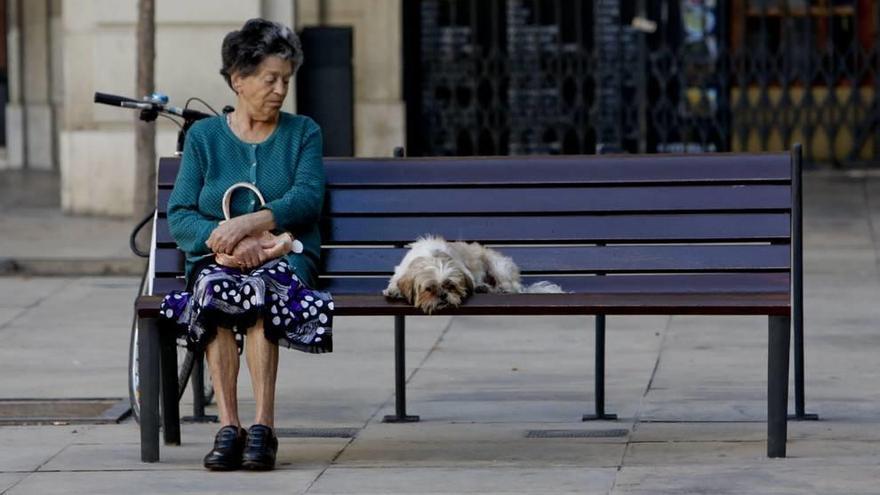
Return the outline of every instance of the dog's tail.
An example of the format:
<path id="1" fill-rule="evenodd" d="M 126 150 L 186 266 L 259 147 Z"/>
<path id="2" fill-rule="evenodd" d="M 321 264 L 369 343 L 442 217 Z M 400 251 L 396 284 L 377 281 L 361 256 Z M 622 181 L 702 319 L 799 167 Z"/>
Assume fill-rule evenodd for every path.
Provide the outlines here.
<path id="1" fill-rule="evenodd" d="M 545 294 L 564 293 L 566 292 L 557 284 L 547 281 L 538 281 L 527 286 L 523 286 L 521 292 L 524 293 L 541 293 Z"/>

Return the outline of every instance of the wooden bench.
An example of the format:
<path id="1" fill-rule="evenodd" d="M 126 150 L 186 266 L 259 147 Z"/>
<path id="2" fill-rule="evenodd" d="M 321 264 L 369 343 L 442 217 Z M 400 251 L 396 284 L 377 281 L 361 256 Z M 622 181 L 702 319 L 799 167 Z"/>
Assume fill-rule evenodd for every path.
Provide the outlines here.
<path id="1" fill-rule="evenodd" d="M 604 409 L 605 315 L 768 315 L 768 457 L 782 457 L 786 454 L 790 324 L 794 315 L 798 401 L 802 412 L 802 293 L 800 147 L 790 153 L 614 156 L 326 159 L 327 198 L 323 225 L 323 288 L 333 292 L 337 315 L 393 315 L 395 335 L 396 412 L 385 421 L 416 421 L 419 417 L 407 415 L 405 393 L 405 317 L 422 313 L 401 301 L 386 300 L 380 293 L 409 242 L 426 233 L 442 235 L 451 240 L 481 241 L 513 257 L 522 269 L 524 281 L 547 280 L 558 282 L 569 294 L 476 294 L 460 307 L 439 312 L 446 315 L 595 315 L 595 413 L 584 418 L 612 419 Z M 165 207 L 180 162 L 176 159 L 163 159 L 160 164 L 153 295 L 139 298 L 142 459 L 158 461 L 159 383 L 162 378 L 165 443 L 179 443 L 174 340 L 155 331 L 160 295 L 182 287 L 183 259 L 168 232 Z M 346 328 L 337 329 L 337 338 L 344 345 Z"/>

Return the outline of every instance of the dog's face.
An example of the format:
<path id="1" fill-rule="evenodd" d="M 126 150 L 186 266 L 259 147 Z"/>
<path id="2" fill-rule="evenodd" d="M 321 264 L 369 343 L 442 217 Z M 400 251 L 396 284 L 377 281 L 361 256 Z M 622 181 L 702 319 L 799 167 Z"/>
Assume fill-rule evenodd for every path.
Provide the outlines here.
<path id="1" fill-rule="evenodd" d="M 408 301 L 428 314 L 448 306 L 458 306 L 473 290 L 474 285 L 473 278 L 465 267 L 447 254 L 442 252 L 435 252 L 433 256 L 427 256 L 415 258 L 398 282 L 398 288 Z"/>

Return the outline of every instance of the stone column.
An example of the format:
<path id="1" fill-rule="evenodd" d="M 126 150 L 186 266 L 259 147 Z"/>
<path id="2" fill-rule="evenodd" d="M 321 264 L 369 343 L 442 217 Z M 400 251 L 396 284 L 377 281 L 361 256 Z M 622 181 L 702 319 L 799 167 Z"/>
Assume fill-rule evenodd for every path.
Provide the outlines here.
<path id="1" fill-rule="evenodd" d="M 295 28 L 295 11 L 294 2 L 297 0 L 261 0 L 260 12 L 260 16 L 265 19 L 280 23 L 291 28 Z M 283 106 L 283 110 L 289 112 L 294 113 L 296 100 L 295 89 L 295 84 L 291 80 L 290 91 Z"/>
<path id="2" fill-rule="evenodd" d="M 134 154 L 133 111 L 93 104 L 94 91 L 135 96 L 135 52 L 136 0 L 66 0 L 63 15 L 64 106 L 60 142 L 61 184 L 62 208 L 69 213 L 126 216 L 133 214 Z M 172 104 L 182 106 L 190 96 L 199 96 L 220 112 L 224 105 L 235 103 L 233 94 L 219 74 L 221 41 L 226 33 L 241 26 L 245 19 L 261 16 L 262 0 L 156 0 L 156 89 L 169 95 Z M 157 122 L 157 156 L 173 155 L 178 127 L 161 117 Z M 191 107 L 205 111 L 204 107 L 194 102 Z"/>
<path id="3" fill-rule="evenodd" d="M 405 111 L 402 93 L 402 57 L 401 2 L 394 0 L 324 0 L 328 25 L 354 26 L 355 118 L 355 156 L 390 156 L 394 147 L 405 145 Z M 297 0 L 298 28 L 318 24 L 319 0 Z"/>
<path id="4" fill-rule="evenodd" d="M 56 60 L 60 46 L 57 42 L 58 19 L 60 15 L 60 2 L 53 0 L 7 0 L 8 21 L 9 73 L 10 90 L 9 101 L 6 107 L 8 167 L 41 170 L 57 170 L 57 149 L 56 106 L 60 101 L 60 93 L 56 91 L 55 84 L 60 83 L 59 65 Z"/>

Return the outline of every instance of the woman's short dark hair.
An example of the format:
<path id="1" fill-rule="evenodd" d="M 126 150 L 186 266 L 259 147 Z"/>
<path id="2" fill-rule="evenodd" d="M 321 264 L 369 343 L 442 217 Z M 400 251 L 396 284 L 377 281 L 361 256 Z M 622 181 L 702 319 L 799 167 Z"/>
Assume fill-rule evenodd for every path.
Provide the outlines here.
<path id="1" fill-rule="evenodd" d="M 291 62 L 294 73 L 303 62 L 302 48 L 298 37 L 292 29 L 281 24 L 263 19 L 255 18 L 247 21 L 240 30 L 230 32 L 225 37 L 222 44 L 222 67 L 220 71 L 228 85 L 232 88 L 231 75 L 237 73 L 245 77 L 253 74 L 259 65 L 266 57 L 276 56 Z"/>

